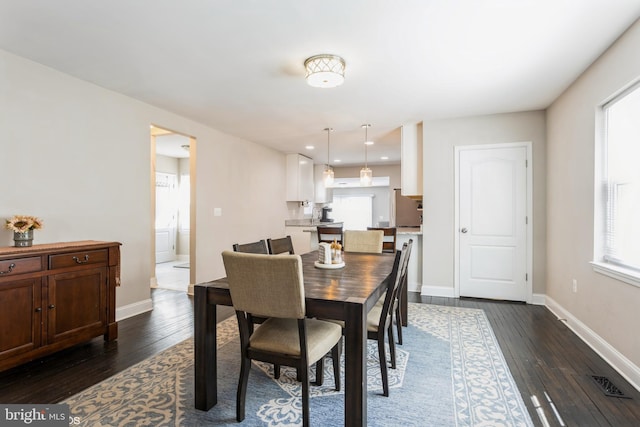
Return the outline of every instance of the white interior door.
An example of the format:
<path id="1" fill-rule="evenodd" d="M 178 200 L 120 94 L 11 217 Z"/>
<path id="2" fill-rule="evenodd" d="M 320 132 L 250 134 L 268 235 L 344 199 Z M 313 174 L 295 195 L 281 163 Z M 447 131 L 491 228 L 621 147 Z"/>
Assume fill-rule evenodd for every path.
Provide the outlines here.
<path id="1" fill-rule="evenodd" d="M 459 149 L 458 205 L 459 291 L 460 296 L 519 301 L 527 301 L 530 292 L 527 280 L 527 205 L 528 201 L 527 146 L 512 146 L 501 148 L 492 147 L 486 148 Z"/>
<path id="2" fill-rule="evenodd" d="M 178 203 L 177 178 L 176 174 L 156 173 L 156 263 L 173 261 L 177 258 L 176 253 L 177 219 Z"/>

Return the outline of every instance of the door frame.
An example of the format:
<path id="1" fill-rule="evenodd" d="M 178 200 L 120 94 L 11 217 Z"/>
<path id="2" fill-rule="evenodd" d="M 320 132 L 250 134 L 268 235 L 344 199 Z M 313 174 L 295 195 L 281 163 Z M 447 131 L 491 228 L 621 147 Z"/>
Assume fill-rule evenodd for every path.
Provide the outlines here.
<path id="1" fill-rule="evenodd" d="M 454 202 L 455 206 L 454 221 L 454 297 L 460 298 L 460 235 L 459 231 L 460 227 L 460 155 L 461 151 L 488 149 L 500 149 L 525 147 L 527 160 L 526 171 L 526 215 L 527 219 L 526 228 L 526 273 L 527 275 L 526 286 L 527 293 L 526 298 L 526 303 L 531 304 L 533 300 L 533 158 L 532 141 L 527 141 L 523 142 L 469 145 L 454 146 L 454 177 L 455 181 L 454 188 Z"/>
<path id="2" fill-rule="evenodd" d="M 181 132 L 175 131 L 163 126 L 151 123 L 150 142 L 150 209 L 151 223 L 153 226 L 150 230 L 150 264 L 152 267 L 153 273 L 150 279 L 150 287 L 156 287 L 157 281 L 155 274 L 156 259 L 155 252 L 156 241 L 155 237 L 156 199 L 155 191 L 156 157 L 156 132 L 175 133 L 189 138 L 190 150 L 189 160 L 190 186 L 190 216 L 189 220 L 190 224 L 189 239 L 189 274 L 190 278 L 187 293 L 193 296 L 196 279 L 196 187 L 197 141 L 196 137 Z"/>

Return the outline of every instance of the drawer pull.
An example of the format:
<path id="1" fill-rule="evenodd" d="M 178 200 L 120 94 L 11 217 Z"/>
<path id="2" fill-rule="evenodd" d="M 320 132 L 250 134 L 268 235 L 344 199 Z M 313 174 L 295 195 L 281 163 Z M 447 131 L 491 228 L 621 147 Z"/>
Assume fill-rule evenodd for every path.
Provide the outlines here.
<path id="1" fill-rule="evenodd" d="M 7 271 L 0 271 L 0 275 L 5 274 L 11 273 L 15 267 L 15 263 L 11 263 L 9 266 Z"/>
<path id="2" fill-rule="evenodd" d="M 53 304 L 51 304 L 47 307 L 50 309 L 54 309 L 55 307 L 55 305 Z"/>
<path id="3" fill-rule="evenodd" d="M 89 260 L 89 256 L 87 253 L 84 257 L 84 260 L 80 260 L 78 257 L 74 256 L 72 259 L 78 264 L 83 264 L 88 262 Z"/>
<path id="4" fill-rule="evenodd" d="M 40 312 L 43 310 L 41 309 L 43 308 L 39 307 L 35 309 L 35 312 Z"/>

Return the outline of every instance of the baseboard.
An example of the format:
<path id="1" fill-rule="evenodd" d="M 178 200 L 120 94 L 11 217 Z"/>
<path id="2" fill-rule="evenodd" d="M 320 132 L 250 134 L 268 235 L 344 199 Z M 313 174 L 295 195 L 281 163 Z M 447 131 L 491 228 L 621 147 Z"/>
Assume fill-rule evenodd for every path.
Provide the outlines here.
<path id="1" fill-rule="evenodd" d="M 546 307 L 560 319 L 581 339 L 619 373 L 635 388 L 640 392 L 640 368 L 634 364 L 602 338 L 549 296 L 546 296 Z"/>
<path id="2" fill-rule="evenodd" d="M 121 307 L 116 308 L 116 321 L 119 321 L 140 314 L 153 310 L 153 304 L 151 299 L 148 299 L 141 301 Z"/>
<path id="3" fill-rule="evenodd" d="M 535 294 L 535 292 L 532 296 L 531 304 L 534 305 L 546 305 L 546 295 L 544 294 Z"/>
<path id="4" fill-rule="evenodd" d="M 453 287 L 435 286 L 431 286 L 423 285 L 421 288 L 421 295 L 424 296 L 445 297 L 452 298 L 456 298 L 455 293 Z"/>
<path id="5" fill-rule="evenodd" d="M 194 284 L 189 284 L 188 287 L 187 294 L 190 296 L 194 296 Z"/>
<path id="6" fill-rule="evenodd" d="M 156 278 L 155 276 L 150 278 L 150 287 L 152 288 L 156 288 L 158 287 L 157 276 Z"/>
<path id="7" fill-rule="evenodd" d="M 407 287 L 408 292 L 420 292 L 422 287 L 421 283 L 417 282 L 408 282 Z"/>

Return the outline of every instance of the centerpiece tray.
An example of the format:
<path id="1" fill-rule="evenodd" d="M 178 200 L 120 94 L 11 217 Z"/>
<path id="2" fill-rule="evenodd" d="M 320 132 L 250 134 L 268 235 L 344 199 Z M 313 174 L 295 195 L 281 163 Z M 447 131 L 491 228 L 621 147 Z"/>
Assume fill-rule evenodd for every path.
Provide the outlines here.
<path id="1" fill-rule="evenodd" d="M 315 261 L 313 265 L 317 268 L 326 269 L 337 269 L 342 268 L 346 265 L 344 261 L 340 263 L 332 264 L 326 264 Z"/>

